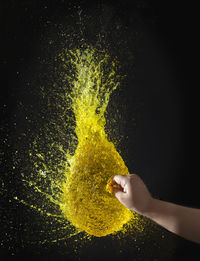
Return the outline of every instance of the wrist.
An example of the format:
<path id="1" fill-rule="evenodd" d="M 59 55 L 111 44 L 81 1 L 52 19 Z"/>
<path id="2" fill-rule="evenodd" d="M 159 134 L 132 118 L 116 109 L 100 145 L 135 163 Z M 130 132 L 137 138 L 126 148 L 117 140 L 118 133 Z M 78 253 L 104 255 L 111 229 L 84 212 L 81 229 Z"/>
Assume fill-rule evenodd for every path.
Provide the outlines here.
<path id="1" fill-rule="evenodd" d="M 158 200 L 152 197 L 150 198 L 152 199 L 150 199 L 146 208 L 144 212 L 142 213 L 141 214 L 147 217 L 152 219 L 155 214 L 156 214 L 157 210 Z"/>

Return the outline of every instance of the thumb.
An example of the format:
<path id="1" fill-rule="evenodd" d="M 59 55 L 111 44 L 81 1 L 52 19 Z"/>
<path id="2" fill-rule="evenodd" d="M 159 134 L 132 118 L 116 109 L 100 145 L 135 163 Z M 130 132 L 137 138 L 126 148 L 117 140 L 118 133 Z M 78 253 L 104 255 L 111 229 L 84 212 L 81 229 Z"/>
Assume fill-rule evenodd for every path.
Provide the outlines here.
<path id="1" fill-rule="evenodd" d="M 113 188 L 113 193 L 118 200 L 121 201 L 125 193 L 119 188 Z"/>

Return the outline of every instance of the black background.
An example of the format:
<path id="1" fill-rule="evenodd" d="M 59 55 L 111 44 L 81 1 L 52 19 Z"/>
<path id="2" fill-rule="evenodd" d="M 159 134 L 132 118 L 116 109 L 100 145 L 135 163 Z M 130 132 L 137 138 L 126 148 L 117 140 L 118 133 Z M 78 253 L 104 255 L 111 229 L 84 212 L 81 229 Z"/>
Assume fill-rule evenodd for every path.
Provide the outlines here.
<path id="1" fill-rule="evenodd" d="M 199 183 L 199 126 L 198 102 L 199 76 L 199 51 L 197 5 L 175 1 L 125 1 L 83 1 L 79 4 L 88 11 L 89 15 L 95 14 L 96 7 L 103 3 L 105 12 L 103 21 L 109 30 L 113 16 L 118 15 L 123 26 L 127 27 L 126 32 L 135 36 L 127 36 L 129 49 L 134 52 L 134 66 L 127 68 L 127 78 L 124 89 L 120 94 L 120 98 L 116 98 L 116 102 L 121 102 L 122 115 L 124 120 L 122 129 L 124 137 L 128 136 L 121 147 L 122 154 L 131 172 L 135 172 L 141 176 L 154 196 L 164 200 L 192 207 L 200 208 Z M 17 104 L 22 95 L 24 100 L 28 103 L 32 101 L 31 93 L 26 93 L 28 79 L 33 77 L 37 67 L 36 58 L 40 52 L 40 37 L 43 31 L 40 16 L 44 21 L 50 18 L 60 20 L 64 19 L 65 10 L 68 6 L 67 1 L 5 1 L 0 3 L 1 51 L 0 69 L 1 73 L 1 110 L 2 124 L 8 124 L 14 120 Z M 157 260 L 176 260 L 189 258 L 196 261 L 200 257 L 198 245 L 177 237 L 177 248 L 173 256 L 169 259 L 160 253 Z M 53 260 L 60 257 L 55 248 L 43 256 L 44 260 Z M 83 257 L 99 257 L 98 248 L 84 252 Z M 35 259 L 34 252 L 30 249 L 25 254 L 22 250 L 21 256 Z M 127 254 L 122 257 L 128 260 L 143 260 Z M 120 58 L 123 64 L 128 64 L 125 51 Z M 8 127 L 7 134 L 12 135 L 19 130 Z M 102 252 L 102 258 L 112 257 L 111 253 Z M 88 33 L 88 39 L 92 38 L 92 24 Z M 6 253 L 4 249 L 4 260 L 6 260 Z M 133 41 L 133 48 L 131 44 L 131 37 Z M 144 260 L 155 260 L 151 258 Z"/>

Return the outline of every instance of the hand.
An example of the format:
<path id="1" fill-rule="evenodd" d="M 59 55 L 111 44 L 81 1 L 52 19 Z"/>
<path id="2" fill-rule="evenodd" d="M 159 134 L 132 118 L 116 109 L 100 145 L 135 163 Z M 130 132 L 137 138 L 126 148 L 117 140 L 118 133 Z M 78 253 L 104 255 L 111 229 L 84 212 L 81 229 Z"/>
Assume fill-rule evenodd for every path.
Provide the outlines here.
<path id="1" fill-rule="evenodd" d="M 114 177 L 110 185 L 111 190 L 117 199 L 125 206 L 131 210 L 136 212 L 149 218 L 163 227 L 168 230 L 178 235 L 195 242 L 200 243 L 200 209 L 196 209 L 182 206 L 178 205 L 168 202 L 155 199 L 151 196 L 147 188 L 142 180 L 138 176 L 134 174 L 128 175 L 118 175 Z"/>
<path id="2" fill-rule="evenodd" d="M 131 175 L 118 175 L 114 177 L 111 183 L 111 185 L 112 191 L 116 198 L 125 206 L 131 210 L 132 210 L 140 214 L 145 215 L 151 207 L 151 205 L 153 201 L 153 199 L 144 183 L 140 178 L 140 177 L 134 174 L 129 174 Z"/>

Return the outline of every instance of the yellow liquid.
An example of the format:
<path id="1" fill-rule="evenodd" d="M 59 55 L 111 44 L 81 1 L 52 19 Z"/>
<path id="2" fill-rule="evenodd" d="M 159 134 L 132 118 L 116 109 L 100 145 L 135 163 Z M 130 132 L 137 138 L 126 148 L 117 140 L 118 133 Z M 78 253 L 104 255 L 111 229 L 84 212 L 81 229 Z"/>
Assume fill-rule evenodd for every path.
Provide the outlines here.
<path id="1" fill-rule="evenodd" d="M 63 184 L 63 192 L 61 208 L 66 218 L 77 228 L 81 231 L 84 231 L 91 235 L 98 237 L 105 236 L 112 233 L 115 233 L 123 228 L 123 225 L 130 221 L 133 216 L 130 210 L 123 206 L 114 196 L 109 193 L 108 185 L 112 177 L 118 174 L 130 174 L 122 158 L 117 151 L 113 143 L 109 141 L 105 132 L 105 124 L 106 122 L 104 114 L 112 91 L 117 87 L 118 83 L 112 79 L 115 74 L 114 65 L 109 74 L 111 79 L 108 78 L 105 83 L 101 84 L 104 76 L 103 66 L 109 56 L 98 57 L 94 49 L 89 48 L 81 53 L 78 49 L 73 54 L 73 58 L 71 61 L 75 67 L 76 73 L 76 80 L 73 81 L 72 102 L 72 107 L 75 115 L 76 125 L 75 133 L 77 134 L 78 145 L 73 156 L 69 160 L 70 166 L 66 174 L 66 183 Z"/>
<path id="2" fill-rule="evenodd" d="M 129 174 L 128 169 L 113 143 L 108 139 L 108 135 L 105 130 L 106 122 L 105 114 L 112 92 L 118 87 L 119 83 L 116 73 L 116 62 L 112 60 L 104 51 L 98 51 L 90 46 L 86 48 L 74 50 L 67 50 L 58 55 L 57 59 L 64 70 L 61 74 L 63 87 L 61 92 L 56 87 L 52 91 L 56 96 L 53 105 L 57 110 L 56 114 L 58 120 L 58 124 L 54 121 L 50 122 L 51 125 L 44 126 L 42 135 L 34 142 L 33 147 L 29 154 L 36 171 L 23 178 L 25 185 L 29 187 L 30 195 L 25 199 L 20 199 L 16 196 L 15 199 L 37 211 L 43 215 L 52 218 L 61 225 L 60 229 L 67 232 L 65 236 L 53 241 L 64 240 L 82 232 L 89 238 L 92 236 L 100 237 L 110 235 L 119 235 L 117 232 L 125 233 L 132 230 L 142 231 L 144 224 L 140 222 L 139 216 L 122 205 L 111 192 L 109 184 L 113 177 L 118 174 L 125 175 Z M 56 143 L 54 137 L 58 134 L 69 145 L 69 149 L 64 149 L 61 143 Z M 44 137 L 48 145 L 47 150 L 43 149 Z M 67 91 L 65 87 L 66 82 L 71 87 L 71 91 Z M 42 88 L 44 96 L 48 98 L 47 92 Z M 67 127 L 61 127 L 60 122 Z M 69 134 L 64 133 L 70 129 Z M 68 112 L 73 112 L 73 115 Z"/>

